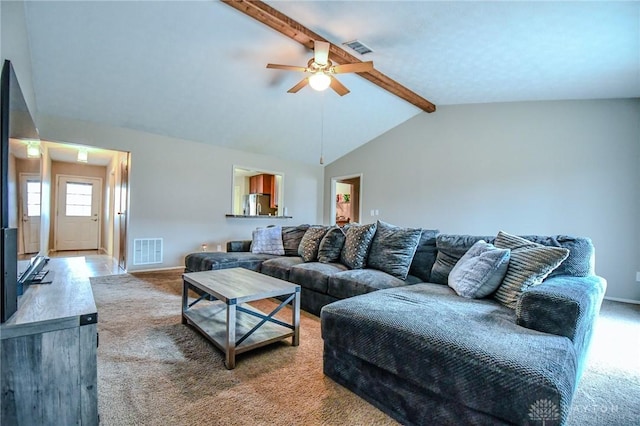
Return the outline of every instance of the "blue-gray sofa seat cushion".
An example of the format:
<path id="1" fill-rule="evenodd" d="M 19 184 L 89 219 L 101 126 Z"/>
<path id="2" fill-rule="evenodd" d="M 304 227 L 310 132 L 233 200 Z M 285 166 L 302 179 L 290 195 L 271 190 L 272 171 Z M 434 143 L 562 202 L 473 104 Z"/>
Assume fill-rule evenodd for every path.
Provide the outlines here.
<path id="1" fill-rule="evenodd" d="M 262 263 L 260 272 L 267 275 L 283 280 L 288 281 L 291 268 L 304 262 L 302 258 L 298 256 L 288 256 L 284 257 L 278 257 L 266 260 Z"/>
<path id="2" fill-rule="evenodd" d="M 382 289 L 393 288 L 410 284 L 421 282 L 419 278 L 409 275 L 404 281 L 387 273 L 376 269 L 355 269 L 337 273 L 329 277 L 327 293 L 332 296 L 341 299 L 363 294 Z"/>
<path id="3" fill-rule="evenodd" d="M 327 292 L 329 277 L 337 273 L 349 269 L 345 265 L 338 263 L 330 263 L 310 262 L 293 266 L 290 270 L 289 277 L 289 281 L 299 285 L 302 287 L 310 289 L 316 292 L 326 294 Z"/>
<path id="4" fill-rule="evenodd" d="M 189 254 L 185 258 L 185 267 L 188 272 L 196 272 L 210 270 L 225 269 L 239 267 L 256 271 L 260 271 L 260 267 L 263 261 L 270 259 L 280 257 L 276 255 L 264 254 L 256 254 L 249 252 L 198 252 Z"/>
<path id="5" fill-rule="evenodd" d="M 460 298 L 449 286 L 423 283 L 404 287 L 378 291 L 353 298 L 338 301 L 324 307 L 321 313 L 322 333 L 325 344 L 346 352 L 427 391 L 480 412 L 488 413 L 506 421 L 522 424 L 532 420 L 526 417 L 532 404 L 545 399 L 558 408 L 560 422 L 566 421 L 576 378 L 576 355 L 572 343 L 568 338 L 539 332 L 516 325 L 513 310 L 502 306 L 493 300 Z"/>

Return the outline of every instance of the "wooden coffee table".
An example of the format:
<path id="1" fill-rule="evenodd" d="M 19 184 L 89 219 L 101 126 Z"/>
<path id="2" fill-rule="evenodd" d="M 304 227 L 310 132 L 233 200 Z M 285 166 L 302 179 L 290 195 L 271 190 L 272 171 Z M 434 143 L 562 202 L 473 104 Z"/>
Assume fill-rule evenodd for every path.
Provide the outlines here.
<path id="1" fill-rule="evenodd" d="M 300 300 L 300 286 L 295 284 L 242 268 L 218 270 L 188 273 L 183 274 L 182 312 L 182 323 L 191 325 L 198 330 L 217 347 L 225 353 L 225 364 L 228 369 L 235 369 L 235 355 L 291 337 L 293 346 L 299 346 Z M 284 301 L 270 313 L 266 314 L 248 304 L 248 302 L 284 295 Z M 289 324 L 277 319 L 273 316 L 288 304 L 292 305 L 292 320 Z M 190 303 L 188 292 L 190 286 L 198 289 L 204 294 Z"/>

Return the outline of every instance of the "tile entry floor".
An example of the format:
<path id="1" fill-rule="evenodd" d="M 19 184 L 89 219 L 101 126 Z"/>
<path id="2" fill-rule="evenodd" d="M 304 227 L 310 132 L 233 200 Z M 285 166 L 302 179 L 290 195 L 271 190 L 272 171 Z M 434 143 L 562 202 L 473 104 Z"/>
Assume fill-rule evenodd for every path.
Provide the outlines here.
<path id="1" fill-rule="evenodd" d="M 113 258 L 107 255 L 98 250 L 85 250 L 81 251 L 52 251 L 48 254 L 50 258 L 62 259 L 71 267 L 75 270 L 83 270 L 87 277 L 92 277 L 112 275 L 125 274 L 126 272 L 118 267 L 117 261 Z M 30 260 L 33 254 L 19 256 L 19 260 Z"/>

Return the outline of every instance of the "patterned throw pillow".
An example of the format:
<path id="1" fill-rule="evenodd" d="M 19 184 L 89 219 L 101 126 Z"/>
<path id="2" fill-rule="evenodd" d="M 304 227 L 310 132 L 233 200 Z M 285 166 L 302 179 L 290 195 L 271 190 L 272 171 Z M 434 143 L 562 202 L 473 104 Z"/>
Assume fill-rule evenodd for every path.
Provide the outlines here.
<path id="1" fill-rule="evenodd" d="M 497 236 L 495 242 L 495 247 L 511 249 L 511 257 L 505 278 L 494 295 L 495 299 L 505 306 L 515 309 L 518 296 L 529 287 L 539 284 L 568 257 L 569 250 L 565 248 L 544 246 L 526 239 L 500 231 Z"/>
<path id="2" fill-rule="evenodd" d="M 418 244 L 422 233 L 422 229 L 403 228 L 386 223 L 382 221 L 378 221 L 376 227 L 376 231 L 371 244 L 366 266 L 383 271 L 400 279 L 405 280 L 407 276 Z"/>
<path id="3" fill-rule="evenodd" d="M 482 240 L 480 240 L 473 245 L 460 259 L 455 265 L 449 274 L 448 279 L 448 285 L 455 290 L 458 295 L 467 298 L 480 298 L 488 296 L 496 290 L 500 285 L 507 271 L 510 257 L 510 249 L 498 249 L 493 245 Z"/>
<path id="4" fill-rule="evenodd" d="M 340 262 L 351 269 L 363 269 L 366 265 L 367 255 L 376 230 L 376 223 L 365 225 L 352 225 L 347 229 L 345 243 L 340 256 Z"/>
<path id="5" fill-rule="evenodd" d="M 341 252 L 345 242 L 346 237 L 344 231 L 338 225 L 330 228 L 321 240 L 318 251 L 318 260 L 322 263 L 327 263 L 339 261 Z"/>
<path id="6" fill-rule="evenodd" d="M 298 253 L 304 262 L 310 262 L 317 261 L 318 255 L 318 249 L 321 241 L 328 229 L 328 227 L 320 226 L 312 226 L 308 228 L 303 237 L 298 248 Z"/>
<path id="7" fill-rule="evenodd" d="M 259 228 L 253 231 L 252 238 L 251 252 L 255 253 L 280 255 L 284 255 L 284 249 L 282 239 L 282 230 L 280 226 L 273 226 L 275 227 Z"/>

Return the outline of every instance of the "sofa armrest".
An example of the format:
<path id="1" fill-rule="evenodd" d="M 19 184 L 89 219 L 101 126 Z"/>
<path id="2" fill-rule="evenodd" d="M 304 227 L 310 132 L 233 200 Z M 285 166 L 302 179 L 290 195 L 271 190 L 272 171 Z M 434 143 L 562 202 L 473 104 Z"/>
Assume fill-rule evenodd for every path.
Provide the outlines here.
<path id="1" fill-rule="evenodd" d="M 583 277 L 567 276 L 558 276 L 547 279 L 540 285 L 531 287 L 521 295 L 516 306 L 516 321 L 518 325 L 539 331 L 567 337 L 572 341 L 579 357 L 584 358 L 588 348 L 607 284 L 605 278 L 593 275 Z"/>
<path id="2" fill-rule="evenodd" d="M 251 246 L 252 240 L 237 240 L 235 241 L 231 241 L 227 242 L 226 247 L 226 251 L 229 252 L 250 252 L 251 250 Z"/>

